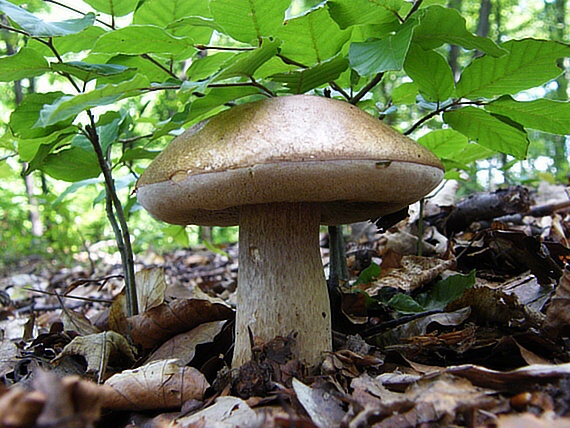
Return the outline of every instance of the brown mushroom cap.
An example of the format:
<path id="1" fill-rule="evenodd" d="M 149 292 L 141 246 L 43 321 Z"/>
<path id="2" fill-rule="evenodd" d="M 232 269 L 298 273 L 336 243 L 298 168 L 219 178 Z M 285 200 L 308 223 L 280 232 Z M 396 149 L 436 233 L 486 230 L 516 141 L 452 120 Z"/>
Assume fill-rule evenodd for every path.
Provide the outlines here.
<path id="1" fill-rule="evenodd" d="M 141 204 L 157 219 L 170 223 L 226 226 L 238 224 L 239 205 L 287 202 L 312 202 L 320 205 L 322 224 L 341 224 L 350 223 L 394 212 L 420 199 L 436 187 L 443 177 L 443 167 L 439 159 L 422 146 L 356 107 L 345 102 L 314 96 L 297 95 L 273 98 L 237 106 L 191 128 L 179 136 L 150 164 L 137 183 L 137 197 Z"/>

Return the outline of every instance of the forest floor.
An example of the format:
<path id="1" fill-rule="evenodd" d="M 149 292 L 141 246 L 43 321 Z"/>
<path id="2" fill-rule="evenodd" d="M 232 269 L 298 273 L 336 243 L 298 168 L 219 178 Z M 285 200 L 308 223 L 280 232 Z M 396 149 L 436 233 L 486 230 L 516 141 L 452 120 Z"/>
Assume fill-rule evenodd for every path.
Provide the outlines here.
<path id="1" fill-rule="evenodd" d="M 570 427 L 570 261 L 570 209 L 564 187 L 547 187 L 532 196 L 523 188 L 474 196 L 451 211 L 444 192 L 424 206 L 422 257 L 417 255 L 417 214 L 395 224 L 378 223 L 387 230 L 380 234 L 374 223 L 356 225 L 347 239 L 348 281 L 342 283 L 333 307 L 334 351 L 326 354 L 319 370 L 310 372 L 291 356 L 292 337 L 278 337 L 267 343 L 256 343 L 254 359 L 239 370 L 231 370 L 238 245 L 234 244 L 210 250 L 203 246 L 163 255 L 150 252 L 136 257 L 140 315 L 127 317 L 120 262 L 116 254 L 109 254 L 109 243 L 99 243 L 77 257 L 77 265 L 55 269 L 43 260 L 28 259 L 6 269 L 0 277 L 0 372 L 4 385 L 0 391 L 0 426 L 21 427 L 365 427 L 465 426 L 508 427 Z M 328 268 L 327 234 L 322 235 L 323 264 Z"/>

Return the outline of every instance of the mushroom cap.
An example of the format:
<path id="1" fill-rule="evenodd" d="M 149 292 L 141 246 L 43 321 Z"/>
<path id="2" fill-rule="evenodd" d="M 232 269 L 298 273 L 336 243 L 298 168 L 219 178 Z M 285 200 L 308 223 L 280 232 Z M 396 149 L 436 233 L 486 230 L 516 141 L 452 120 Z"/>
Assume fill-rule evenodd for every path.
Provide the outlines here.
<path id="1" fill-rule="evenodd" d="M 425 148 L 359 108 L 345 102 L 317 96 L 293 95 L 262 100 L 234 107 L 190 128 L 172 141 L 168 147 L 155 158 L 138 180 L 136 192 L 139 201 L 155 218 L 169 223 L 225 226 L 238 225 L 239 207 L 243 205 L 288 202 L 312 202 L 321 212 L 321 224 L 345 224 L 364 220 L 395 212 L 420 199 L 436 187 L 443 178 L 443 166 L 439 159 Z"/>

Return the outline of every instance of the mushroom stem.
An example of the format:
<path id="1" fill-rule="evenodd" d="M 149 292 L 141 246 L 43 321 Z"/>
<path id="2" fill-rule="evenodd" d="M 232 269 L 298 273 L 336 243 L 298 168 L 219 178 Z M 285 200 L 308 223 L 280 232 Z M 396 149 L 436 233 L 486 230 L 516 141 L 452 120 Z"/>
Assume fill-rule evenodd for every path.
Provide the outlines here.
<path id="1" fill-rule="evenodd" d="M 249 331 L 265 343 L 277 336 L 287 336 L 292 333 L 297 334 L 293 351 L 294 356 L 309 367 L 317 365 L 321 360 L 323 352 L 332 350 L 331 317 L 329 300 L 319 247 L 319 226 L 321 214 L 317 205 L 308 203 L 275 203 L 260 205 L 247 205 L 240 208 L 239 262 L 236 325 L 236 337 L 233 361 L 233 367 L 239 367 L 252 357 Z"/>

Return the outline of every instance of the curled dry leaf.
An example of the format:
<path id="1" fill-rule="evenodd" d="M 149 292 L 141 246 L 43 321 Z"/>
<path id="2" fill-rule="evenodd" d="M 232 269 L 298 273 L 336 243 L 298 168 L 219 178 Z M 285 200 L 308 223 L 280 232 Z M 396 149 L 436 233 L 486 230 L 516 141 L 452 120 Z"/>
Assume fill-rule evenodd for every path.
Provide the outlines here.
<path id="1" fill-rule="evenodd" d="M 343 403 L 329 392 L 324 389 L 316 387 L 311 387 L 294 378 L 292 384 L 297 398 L 309 415 L 314 423 L 320 428 L 327 428 L 340 426 L 342 420 L 345 415 L 345 412 L 342 407 Z"/>
<path id="2" fill-rule="evenodd" d="M 41 392 L 35 391 L 29 392 L 20 387 L 16 387 L 10 389 L 2 387 L 0 391 L 0 426 L 5 427 L 22 427 L 33 426 L 37 418 L 41 412 L 45 404 L 46 398 Z"/>
<path id="3" fill-rule="evenodd" d="M 69 427 L 74 426 L 91 427 L 99 419 L 101 411 L 101 403 L 103 399 L 104 391 L 99 385 L 82 379 L 77 376 L 68 376 L 60 379 L 53 372 L 39 371 L 33 383 L 36 393 L 41 393 L 45 398 L 45 404 L 36 421 L 37 426 Z"/>
<path id="4" fill-rule="evenodd" d="M 181 360 L 184 364 L 188 364 L 194 357 L 197 345 L 211 343 L 214 339 L 221 331 L 225 324 L 225 321 L 214 321 L 208 323 L 202 324 L 187 332 L 179 334 L 173 337 L 166 342 L 158 349 L 150 355 L 148 361 L 153 361 L 173 358 Z"/>
<path id="5" fill-rule="evenodd" d="M 133 370 L 128 370 L 110 377 L 104 384 L 106 391 L 103 407 L 110 409 L 132 410 L 180 408 L 184 402 L 192 399 L 197 400 L 202 400 L 205 392 L 209 385 L 203 374 L 194 368 L 182 365 L 180 361 L 173 359 L 155 361 Z"/>
<path id="6" fill-rule="evenodd" d="M 214 404 L 198 412 L 188 416 L 183 417 L 177 420 L 176 426 L 185 427 L 216 427 L 233 428 L 251 426 L 255 426 L 256 413 L 251 409 L 245 401 L 239 398 L 230 396 L 222 396 L 217 398 Z"/>
<path id="7" fill-rule="evenodd" d="M 546 316 L 543 327 L 550 337 L 555 339 L 561 336 L 567 336 L 570 331 L 570 271 L 565 269 L 562 276 L 559 281 L 559 284 L 546 312 Z"/>
<path id="8" fill-rule="evenodd" d="M 72 355 L 80 355 L 84 357 L 87 363 L 87 371 L 92 373 L 99 372 L 101 376 L 104 375 L 108 363 L 111 358 L 126 357 L 131 361 L 135 361 L 135 350 L 121 334 L 111 331 L 75 338 L 68 344 L 64 348 L 54 361 L 58 361 L 65 356 Z"/>
<path id="9" fill-rule="evenodd" d="M 378 279 L 369 284 L 365 291 L 372 296 L 377 294 L 381 289 L 388 286 L 402 289 L 405 291 L 412 291 L 430 282 L 446 270 L 453 268 L 456 264 L 455 260 L 443 260 L 429 257 L 409 256 L 404 256 L 401 261 L 401 268 L 389 268 L 383 269 Z"/>
<path id="10" fill-rule="evenodd" d="M 92 324 L 90 320 L 83 314 L 66 308 L 65 307 L 63 311 L 62 309 L 61 318 L 64 325 L 64 329 L 68 331 L 74 331 L 82 335 L 89 335 L 100 332 L 100 330 Z"/>
<path id="11" fill-rule="evenodd" d="M 139 311 L 140 314 L 154 307 L 158 306 L 164 302 L 165 293 L 167 286 L 165 279 L 164 270 L 160 268 L 146 268 L 136 273 L 135 278 Z"/>
<path id="12" fill-rule="evenodd" d="M 168 304 L 164 303 L 141 314 L 127 319 L 133 341 L 145 348 L 151 348 L 161 344 L 175 335 L 188 331 L 203 323 L 230 319 L 233 315 L 233 310 L 228 306 L 222 303 L 216 303 L 203 299 L 190 299 L 186 300 L 174 300 Z"/>

